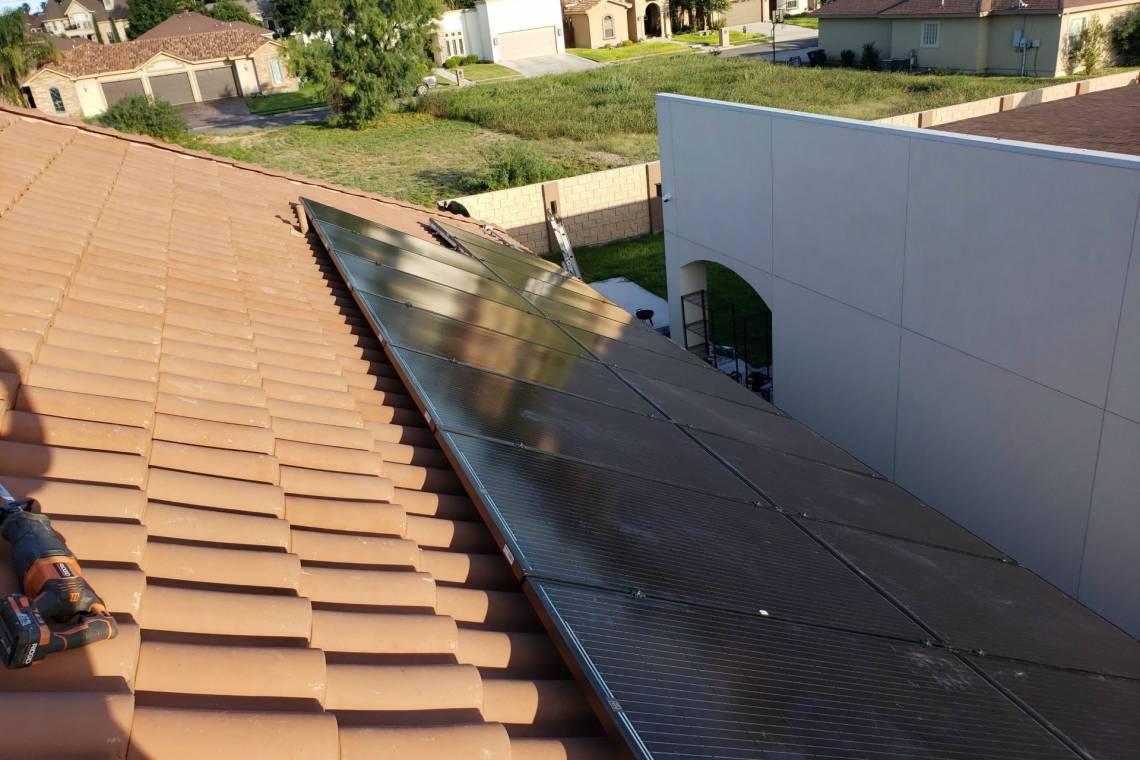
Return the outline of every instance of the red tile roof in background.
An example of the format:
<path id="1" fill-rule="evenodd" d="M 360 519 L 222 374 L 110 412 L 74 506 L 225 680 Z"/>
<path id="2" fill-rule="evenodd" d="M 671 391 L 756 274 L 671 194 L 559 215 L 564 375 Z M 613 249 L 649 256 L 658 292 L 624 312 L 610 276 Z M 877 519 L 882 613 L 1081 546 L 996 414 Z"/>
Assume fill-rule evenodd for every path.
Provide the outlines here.
<path id="1" fill-rule="evenodd" d="M 318 243 L 297 231 L 291 205 L 303 194 L 429 240 L 427 209 L 239 165 L 23 111 L 0 109 L 0 284 L 0 480 L 18 496 L 34 495 L 67 540 L 121 625 L 119 637 L 0 676 L 0 708 L 10 726 L 0 754 L 11 757 L 206 758 L 392 758 L 514 760 L 617 757 L 592 714 L 371 331 Z M 0 557 L 0 594 L 16 590 L 6 555 Z"/>

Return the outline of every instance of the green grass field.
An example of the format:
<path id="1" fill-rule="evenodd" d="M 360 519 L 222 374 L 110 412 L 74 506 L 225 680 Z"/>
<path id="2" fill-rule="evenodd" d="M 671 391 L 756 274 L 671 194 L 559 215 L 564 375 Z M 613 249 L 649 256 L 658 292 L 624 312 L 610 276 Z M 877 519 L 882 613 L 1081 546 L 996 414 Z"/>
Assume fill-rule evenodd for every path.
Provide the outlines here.
<path id="1" fill-rule="evenodd" d="M 808 28 L 817 29 L 819 28 L 819 19 L 814 17 L 802 16 L 785 16 L 784 23 Z"/>
<path id="2" fill-rule="evenodd" d="M 674 35 L 673 39 L 678 42 L 708 46 L 715 46 L 720 44 L 720 32 L 710 31 L 706 33 L 690 33 Z M 730 31 L 730 41 L 732 45 L 750 44 L 769 40 L 771 38 L 763 34 Z"/>
<path id="3" fill-rule="evenodd" d="M 643 57 L 680 52 L 681 47 L 671 42 L 661 41 L 644 42 L 622 47 L 592 49 L 586 48 L 573 48 L 567 49 L 568 53 L 597 62 L 607 62 L 624 61 Z"/>
<path id="4" fill-rule="evenodd" d="M 269 115 L 323 106 L 325 102 L 310 87 L 303 87 L 296 92 L 274 94 L 244 98 L 251 113 L 258 115 Z"/>
<path id="5" fill-rule="evenodd" d="M 460 67 L 464 73 L 464 78 L 473 81 L 481 82 L 507 78 L 518 78 L 522 75 L 513 69 L 503 65 L 491 63 L 478 63 Z"/>
<path id="6" fill-rule="evenodd" d="M 487 165 L 481 150 L 495 143 L 520 142 L 520 138 L 488 130 L 466 122 L 442 119 L 419 113 L 406 112 L 391 114 L 370 128 L 360 130 L 342 129 L 315 125 L 297 126 L 233 135 L 196 135 L 192 146 L 239 160 L 427 205 L 444 198 L 466 195 L 463 182 Z M 622 158 L 597 153 L 575 142 L 564 139 L 530 143 L 554 164 L 557 176 L 571 176 L 623 164 Z"/>

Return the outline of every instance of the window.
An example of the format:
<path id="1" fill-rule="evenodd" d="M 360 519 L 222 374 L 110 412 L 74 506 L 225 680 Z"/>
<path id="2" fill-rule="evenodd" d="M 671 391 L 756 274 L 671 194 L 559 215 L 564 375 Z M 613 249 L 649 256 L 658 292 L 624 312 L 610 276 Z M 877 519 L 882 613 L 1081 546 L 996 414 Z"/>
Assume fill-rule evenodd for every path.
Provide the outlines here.
<path id="1" fill-rule="evenodd" d="M 797 0 L 786 0 L 785 9 L 789 11 L 798 10 L 799 5 Z"/>
<path id="2" fill-rule="evenodd" d="M 54 109 L 57 114 L 64 114 L 66 110 L 59 88 L 52 87 L 54 88 L 50 88 L 49 93 L 52 103 Z"/>
<path id="3" fill-rule="evenodd" d="M 603 32 L 603 38 L 607 40 L 614 39 L 615 35 L 614 26 L 614 18 L 608 15 L 603 18 L 602 26 Z"/>
<path id="4" fill-rule="evenodd" d="M 939 22 L 923 22 L 921 30 L 921 47 L 935 48 L 939 46 L 940 26 Z"/>
<path id="5" fill-rule="evenodd" d="M 283 84 L 283 79 L 281 67 L 279 59 L 275 58 L 271 58 L 269 62 L 273 83 L 279 86 Z"/>
<path id="6" fill-rule="evenodd" d="M 1086 26 L 1087 21 L 1087 17 L 1082 17 L 1078 18 L 1071 18 L 1069 23 L 1068 34 L 1070 40 L 1075 40 L 1080 37 Z"/>

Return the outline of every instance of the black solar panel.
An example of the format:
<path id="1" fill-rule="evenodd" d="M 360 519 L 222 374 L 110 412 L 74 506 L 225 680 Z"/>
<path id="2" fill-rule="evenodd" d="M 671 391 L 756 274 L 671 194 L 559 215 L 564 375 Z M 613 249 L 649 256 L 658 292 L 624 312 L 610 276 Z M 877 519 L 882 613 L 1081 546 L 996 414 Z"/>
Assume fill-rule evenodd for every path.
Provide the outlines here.
<path id="1" fill-rule="evenodd" d="M 544 581 L 528 581 L 530 594 L 541 604 L 546 620 L 573 655 L 583 676 L 594 685 L 612 722 L 640 758 L 826 758 L 836 760 L 887 760 L 928 759 L 1043 760 L 1072 758 L 1071 752 L 954 656 L 943 651 L 885 639 L 805 627 L 767 619 L 692 608 Z"/>
<path id="2" fill-rule="evenodd" d="M 495 442 L 454 434 L 445 434 L 481 493 L 500 537 L 507 541 L 524 574 L 644 593 L 755 614 L 762 610 L 771 616 L 923 640 L 925 633 L 787 518 L 771 510 L 625 474 L 616 473 Z"/>
<path id="3" fill-rule="evenodd" d="M 753 491 L 671 423 L 630 409 L 649 411 L 649 407 L 628 388 L 629 403 L 621 409 L 432 357 L 397 348 L 392 350 L 398 363 L 406 369 L 420 398 L 426 399 L 434 421 L 441 429 L 485 436 L 591 462 L 616 469 L 735 498 L 751 498 Z"/>
<path id="4" fill-rule="evenodd" d="M 766 496 L 778 506 L 796 515 L 841 523 L 908 539 L 988 556 L 1000 558 L 1001 553 L 936 510 L 923 503 L 900 486 L 885 480 L 847 471 L 764 448 L 697 431 L 696 436 L 736 468 Z M 804 522 L 808 530 L 818 530 L 813 522 Z"/>
<path id="5" fill-rule="evenodd" d="M 359 217 L 310 199 L 301 198 L 303 205 L 307 208 L 309 217 L 320 227 L 319 233 L 330 224 L 362 236 L 393 245 L 403 250 L 431 256 L 436 255 L 443 247 L 392 228 L 386 225 Z"/>
<path id="6" fill-rule="evenodd" d="M 1046 664 L 1140 679 L 1140 645 L 1131 637 L 1029 571 L 1019 566 L 898 540 L 830 524 L 815 523 L 812 528 L 851 563 L 900 602 L 950 646 Z"/>
<path id="7" fill-rule="evenodd" d="M 561 285 L 554 285 L 533 280 L 520 284 L 512 283 L 522 291 L 524 296 L 528 298 L 532 297 L 549 299 L 617 321 L 629 323 L 634 321 L 634 317 L 623 309 L 611 303 L 591 297 Z M 540 307 L 542 302 L 536 302 Z"/>
<path id="8" fill-rule="evenodd" d="M 416 258 L 424 259 L 475 274 L 494 281 L 499 282 L 492 272 L 479 260 L 453 250 L 427 243 L 411 248 L 407 247 L 406 243 L 396 243 L 380 240 L 351 231 L 327 222 L 317 221 L 315 227 L 327 247 L 386 264 L 404 268 L 388 261 L 397 261 L 412 256 Z"/>
<path id="9" fill-rule="evenodd" d="M 1096 760 L 1135 760 L 1140 757 L 1140 681 L 1094 675 L 990 658 L 972 657 L 974 664 L 1057 729 L 1083 752 Z"/>

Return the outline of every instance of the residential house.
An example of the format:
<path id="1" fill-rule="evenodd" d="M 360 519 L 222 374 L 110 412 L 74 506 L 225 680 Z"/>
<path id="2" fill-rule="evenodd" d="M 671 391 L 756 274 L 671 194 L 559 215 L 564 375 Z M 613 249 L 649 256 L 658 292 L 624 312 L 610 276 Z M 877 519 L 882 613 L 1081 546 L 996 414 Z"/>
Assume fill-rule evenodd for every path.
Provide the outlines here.
<path id="1" fill-rule="evenodd" d="M 129 7 L 126 0 L 47 0 L 41 12 L 29 16 L 29 24 L 32 28 L 54 36 L 72 38 L 81 38 L 107 44 L 126 40 Z"/>
<path id="2" fill-rule="evenodd" d="M 179 104 L 271 92 L 296 90 L 300 82 L 288 72 L 282 44 L 263 37 L 261 28 L 243 26 L 181 36 L 149 38 L 108 45 L 82 45 L 62 54 L 60 59 L 41 68 L 22 82 L 26 96 L 40 111 L 79 118 L 96 117 L 119 99 L 136 95 L 146 95 L 175 104 Z"/>
<path id="3" fill-rule="evenodd" d="M 147 40 L 152 39 L 176 37 L 234 29 L 242 29 L 255 32 L 268 39 L 273 38 L 273 32 L 267 28 L 259 26 L 255 26 L 242 22 L 234 22 L 222 21 L 196 12 L 185 12 L 170 17 L 141 35 L 137 39 Z"/>
<path id="4" fill-rule="evenodd" d="M 1140 4 L 1135 0 L 834 0 L 815 12 L 820 19 L 819 44 L 832 56 L 846 49 L 859 53 L 865 44 L 874 43 L 884 58 L 913 60 L 919 68 L 1039 76 L 1061 76 L 1069 71 L 1068 60 L 1071 43 L 1091 19 L 1098 18 L 1107 25 L 1116 16 Z"/>
<path id="5" fill-rule="evenodd" d="M 477 55 L 480 60 L 497 63 L 519 59 L 563 53 L 565 49 L 562 17 L 558 0 L 480 0 L 472 8 L 448 10 L 439 21 L 436 41 L 437 57 L 440 62 L 452 56 Z"/>
<path id="6" fill-rule="evenodd" d="M 563 15 L 570 46 L 578 48 L 596 48 L 619 44 L 627 40 L 636 42 L 651 38 L 672 36 L 672 22 L 666 3 L 661 0 L 562 0 Z"/>

